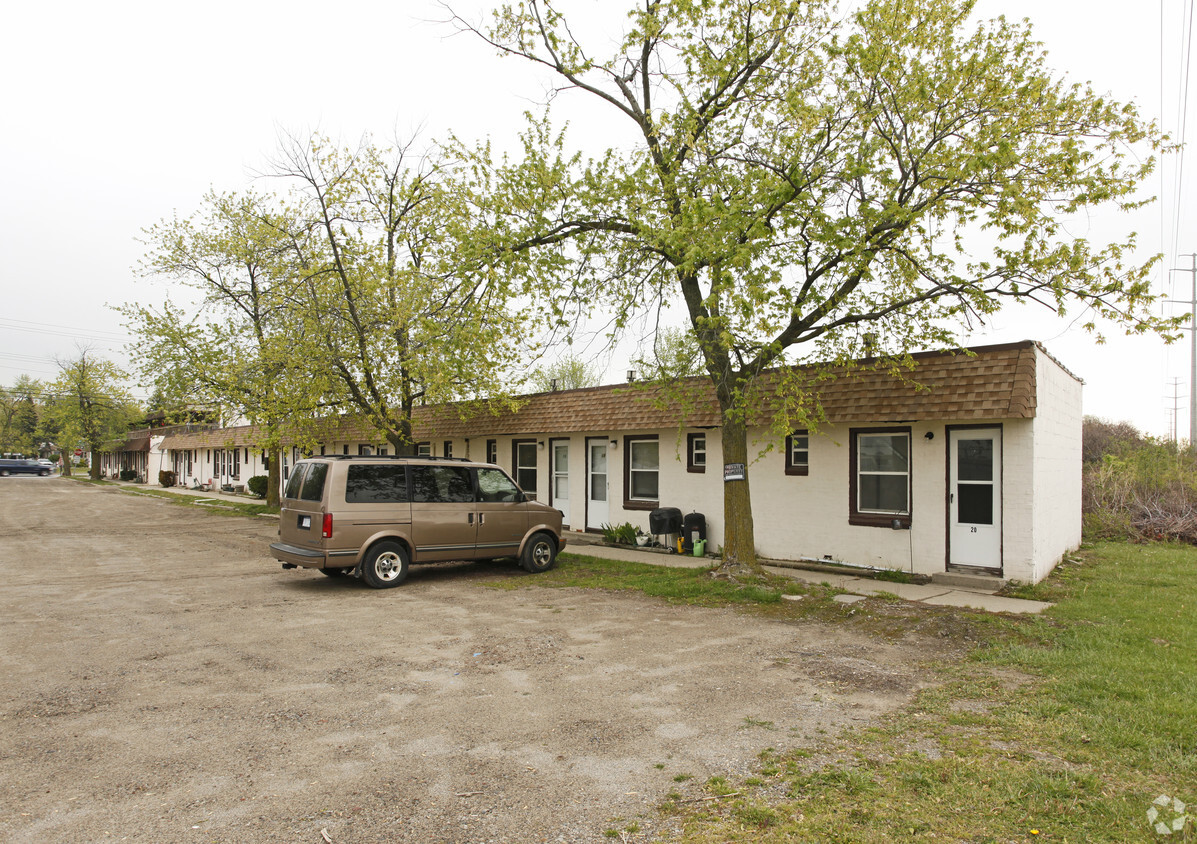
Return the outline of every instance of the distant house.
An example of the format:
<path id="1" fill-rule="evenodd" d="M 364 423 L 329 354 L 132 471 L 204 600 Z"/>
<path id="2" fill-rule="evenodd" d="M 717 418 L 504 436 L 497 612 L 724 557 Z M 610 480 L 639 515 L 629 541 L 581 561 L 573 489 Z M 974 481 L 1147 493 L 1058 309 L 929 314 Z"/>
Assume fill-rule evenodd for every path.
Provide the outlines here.
<path id="1" fill-rule="evenodd" d="M 914 354 L 915 368 L 900 378 L 865 366 L 839 372 L 816 386 L 826 421 L 815 431 L 793 430 L 783 439 L 767 429 L 772 407 L 767 388 L 750 428 L 750 482 L 758 553 L 768 558 L 828 561 L 930 574 L 956 570 L 1030 582 L 1040 581 L 1081 540 L 1081 382 L 1034 341 L 974 348 L 971 353 L 931 352 Z M 527 492 L 561 509 L 570 528 L 579 532 L 628 521 L 647 530 L 651 510 L 669 506 L 705 514 L 712 550 L 723 540 L 723 489 L 725 482 L 718 410 L 709 382 L 700 377 L 687 382 L 688 401 L 666 401 L 656 387 L 608 386 L 523 396 L 519 409 L 462 417 L 452 405 L 420 408 L 413 423 L 420 453 L 485 460 L 504 466 Z M 264 454 L 254 447 L 256 429 L 245 427 L 170 433 L 155 447 L 183 483 L 243 486 L 250 475 L 265 474 Z M 350 419 L 330 422 L 317 453 L 385 454 L 388 446 Z M 282 453 L 284 478 L 302 453 L 293 446 Z"/>

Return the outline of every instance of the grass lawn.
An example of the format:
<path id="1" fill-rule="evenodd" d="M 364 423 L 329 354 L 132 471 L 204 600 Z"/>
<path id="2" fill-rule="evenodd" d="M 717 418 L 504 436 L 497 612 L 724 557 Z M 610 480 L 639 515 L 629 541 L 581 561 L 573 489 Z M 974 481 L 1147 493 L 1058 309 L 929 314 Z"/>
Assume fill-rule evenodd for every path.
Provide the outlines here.
<path id="1" fill-rule="evenodd" d="M 268 506 L 264 503 L 256 503 L 251 500 L 238 501 L 225 498 L 215 499 L 204 499 L 194 496 L 146 486 L 133 487 L 116 484 L 106 480 L 94 480 L 84 475 L 67 478 L 77 482 L 116 487 L 123 494 L 160 498 L 178 506 L 191 507 L 202 507 L 211 512 L 226 515 L 251 516 L 262 515 L 278 515 L 280 508 Z"/>
<path id="2" fill-rule="evenodd" d="M 668 803 L 663 810 L 677 814 L 687 842 L 1049 841 L 1104 842 L 1196 840 L 1197 792 L 1197 548 L 1173 545 L 1138 546 L 1110 543 L 1086 549 L 1079 564 L 1065 563 L 1033 596 L 1058 602 L 1045 617 L 983 621 L 991 634 L 964 664 L 940 667 L 946 683 L 920 694 L 913 705 L 875 729 L 847 732 L 818 747 L 782 747 L 763 751 L 757 775 L 737 783 L 718 778 L 706 786 L 711 796 L 739 791 L 739 796 L 692 805 Z M 1191 816 L 1179 831 L 1160 836 L 1148 822 L 1148 811 L 1161 794 L 1184 801 Z M 1158 811 L 1157 823 L 1177 818 L 1172 802 Z"/>
<path id="3" fill-rule="evenodd" d="M 959 628 L 973 645 L 966 660 L 937 668 L 941 682 L 919 695 L 910 707 L 870 729 L 847 731 L 818 745 L 765 747 L 754 775 L 740 779 L 713 777 L 699 792 L 713 799 L 683 801 L 680 793 L 660 808 L 675 819 L 685 842 L 1067 841 L 1072 842 L 1197 841 L 1197 550 L 1189 546 L 1106 543 L 1087 548 L 1076 562 L 1064 562 L 1046 582 L 1013 594 L 1057 603 L 1045 616 L 1014 617 L 955 611 L 935 618 Z M 748 611 L 865 625 L 885 636 L 927 626 L 917 618 L 933 608 L 872 600 L 850 619 L 828 590 L 815 589 L 800 602 L 781 601 L 782 593 L 805 591 L 794 583 L 770 578 L 743 585 L 716 580 L 703 570 L 667 569 L 570 555 L 558 569 L 536 579 L 537 585 L 639 590 L 674 602 L 741 605 Z M 1189 818 L 1167 836 L 1157 833 L 1147 819 L 1154 800 L 1164 795 L 1185 802 Z M 1178 819 L 1172 801 L 1158 808 L 1157 823 Z"/>

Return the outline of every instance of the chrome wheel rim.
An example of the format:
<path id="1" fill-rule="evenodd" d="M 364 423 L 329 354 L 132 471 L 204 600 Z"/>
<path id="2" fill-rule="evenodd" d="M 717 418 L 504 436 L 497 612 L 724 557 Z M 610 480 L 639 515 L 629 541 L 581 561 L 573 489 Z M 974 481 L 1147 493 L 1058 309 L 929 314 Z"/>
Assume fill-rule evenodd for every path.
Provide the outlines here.
<path id="1" fill-rule="evenodd" d="M 546 567 L 550 564 L 552 557 L 552 552 L 548 543 L 543 541 L 535 544 L 532 551 L 532 558 L 534 565 L 538 568 L 542 568 Z"/>
<path id="2" fill-rule="evenodd" d="M 402 558 L 395 552 L 386 551 L 378 555 L 374 564 L 374 570 L 379 579 L 383 581 L 392 581 L 400 576 L 402 569 Z"/>

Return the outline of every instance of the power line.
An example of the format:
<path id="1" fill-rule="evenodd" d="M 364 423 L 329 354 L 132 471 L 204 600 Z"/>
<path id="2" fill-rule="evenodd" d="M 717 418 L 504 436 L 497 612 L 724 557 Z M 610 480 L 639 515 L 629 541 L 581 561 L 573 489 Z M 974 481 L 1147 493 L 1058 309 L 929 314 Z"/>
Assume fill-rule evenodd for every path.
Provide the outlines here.
<path id="1" fill-rule="evenodd" d="M 32 331 L 37 329 L 25 328 L 21 326 L 36 326 L 40 329 L 53 329 L 95 337 L 95 339 L 124 340 L 132 339 L 126 332 L 116 332 L 91 328 L 39 322 L 6 317 L 0 317 L 0 323 L 16 323 L 16 325 L 2 326 L 22 330 Z M 101 337 L 97 335 L 107 335 L 107 337 Z"/>

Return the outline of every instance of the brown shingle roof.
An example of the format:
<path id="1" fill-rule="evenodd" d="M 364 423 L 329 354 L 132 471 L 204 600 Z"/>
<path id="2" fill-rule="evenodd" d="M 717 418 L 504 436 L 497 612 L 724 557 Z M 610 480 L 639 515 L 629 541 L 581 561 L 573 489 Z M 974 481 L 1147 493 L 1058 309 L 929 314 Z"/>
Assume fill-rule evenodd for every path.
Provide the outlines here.
<path id="1" fill-rule="evenodd" d="M 887 369 L 871 369 L 869 360 L 854 368 L 832 367 L 824 377 L 806 386 L 819 396 L 825 415 L 833 423 L 936 419 L 969 420 L 1035 417 L 1036 407 L 1036 355 L 1047 353 L 1034 342 L 977 347 L 968 352 L 926 352 L 913 355 L 915 368 L 896 375 Z M 615 385 L 521 396 L 519 410 L 476 411 L 464 418 L 465 405 L 442 405 L 416 408 L 412 430 L 415 440 L 549 433 L 632 431 L 678 427 L 715 427 L 721 420 L 711 383 L 704 377 L 687 379 L 676 393 L 667 397 L 659 386 Z M 164 448 L 216 448 L 254 445 L 260 431 L 256 425 L 166 437 Z M 815 367 L 799 367 L 793 370 L 771 372 L 762 377 L 754 421 L 765 425 L 775 409 L 774 390 L 784 377 L 811 378 Z M 356 418 L 331 419 L 321 438 L 324 442 L 382 442 L 382 438 Z"/>
<path id="2" fill-rule="evenodd" d="M 1032 341 L 1013 344 L 979 347 L 968 352 L 926 352 L 913 355 L 915 369 L 896 375 L 887 369 L 873 370 L 867 360 L 855 368 L 831 367 L 825 377 L 811 383 L 816 367 L 800 367 L 787 373 L 776 371 L 763 375 L 753 421 L 765 425 L 777 406 L 771 394 L 786 376 L 808 377 L 807 389 L 817 394 L 829 422 L 961 419 L 1032 418 L 1036 409 L 1036 354 L 1043 351 Z M 658 386 L 607 386 L 526 396 L 520 410 L 483 413 L 463 419 L 455 406 L 419 407 L 413 420 L 416 439 L 588 431 L 643 430 L 676 427 L 713 427 L 721 422 L 712 384 L 704 377 L 688 379 L 683 385 L 684 400 L 665 395 Z"/>

